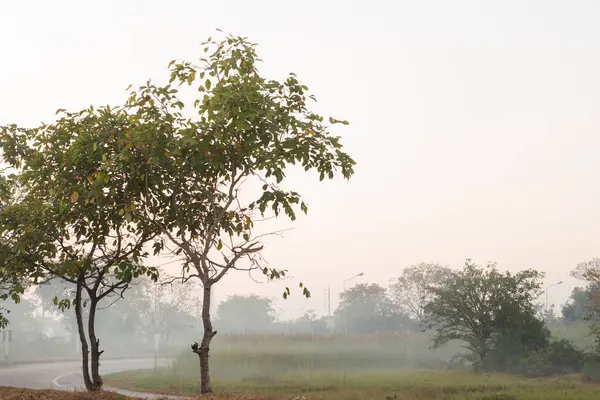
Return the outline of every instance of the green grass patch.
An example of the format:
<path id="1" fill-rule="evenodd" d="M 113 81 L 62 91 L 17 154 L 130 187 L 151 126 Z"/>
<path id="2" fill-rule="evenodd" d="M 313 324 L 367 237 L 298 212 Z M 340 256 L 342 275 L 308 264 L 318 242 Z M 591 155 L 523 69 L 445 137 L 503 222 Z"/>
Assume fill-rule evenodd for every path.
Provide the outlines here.
<path id="1" fill-rule="evenodd" d="M 520 400 L 597 399 L 600 387 L 584 383 L 579 376 L 573 376 L 549 379 L 530 379 L 500 374 L 476 374 L 463 372 L 422 370 L 423 371 L 376 371 L 344 374 L 339 372 L 323 372 L 316 374 L 310 379 L 294 376 L 266 377 L 236 381 L 215 381 L 213 385 L 217 395 L 226 396 L 234 396 L 247 395 L 271 399 L 304 397 L 308 399 L 355 400 L 370 399 L 393 400 L 436 400 L 440 399 L 453 400 L 464 399 L 487 400 Z M 198 377 L 174 375 L 165 371 L 150 371 L 133 371 L 107 376 L 105 381 L 109 385 L 134 390 L 168 394 L 197 395 L 199 390 Z"/>
<path id="2" fill-rule="evenodd" d="M 474 399 L 478 400 L 597 399 L 600 388 L 584 382 L 579 376 L 548 379 L 530 379 L 507 375 L 478 375 L 448 369 L 448 362 L 454 354 L 465 350 L 457 343 L 451 343 L 437 350 L 431 350 L 431 333 L 396 333 L 392 334 L 358 335 L 345 338 L 335 335 L 287 334 L 244 335 L 220 335 L 215 338 L 211 351 L 211 373 L 214 388 L 221 396 L 254 396 L 266 398 L 299 398 L 344 400 L 357 399 L 382 400 Z M 199 358 L 186 348 L 168 367 L 158 370 L 126 372 L 105 377 L 108 385 L 127 389 L 167 394 L 197 395 L 199 391 Z M 554 337 L 567 337 L 585 342 L 588 327 L 581 326 L 554 326 Z"/>

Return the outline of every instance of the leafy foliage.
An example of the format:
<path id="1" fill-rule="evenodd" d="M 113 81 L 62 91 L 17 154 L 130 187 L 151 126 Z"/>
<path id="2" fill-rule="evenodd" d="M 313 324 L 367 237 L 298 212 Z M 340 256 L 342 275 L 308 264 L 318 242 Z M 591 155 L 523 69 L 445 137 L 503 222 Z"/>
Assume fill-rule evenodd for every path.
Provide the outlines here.
<path id="1" fill-rule="evenodd" d="M 342 149 L 339 137 L 330 135 L 324 118 L 309 111 L 307 105 L 308 89 L 292 74 L 282 83 L 264 78 L 258 74 L 255 45 L 240 37 L 228 36 L 220 42 L 210 40 L 204 44 L 207 55 L 199 66 L 187 61 L 170 63 L 171 84 L 160 88 L 150 83 L 131 93 L 128 108 L 137 117 L 137 126 L 131 130 L 131 150 L 145 168 L 139 181 L 131 184 L 145 187 L 146 207 L 137 211 L 155 219 L 163 232 L 186 258 L 186 274 L 190 268 L 206 284 L 216 283 L 231 269 L 257 270 L 274 279 L 284 275 L 285 271 L 264 267 L 259 254 L 262 246 L 259 242 L 263 234 L 254 234 L 255 223 L 270 210 L 276 217 L 282 213 L 295 220 L 297 208 L 306 213 L 307 207 L 297 192 L 282 188 L 286 167 L 298 163 L 306 170 L 315 169 L 322 178 L 333 178 L 337 170 L 347 179 L 353 174 L 354 162 Z M 173 85 L 188 86 L 198 95 L 191 108 L 198 118 L 192 119 L 183 117 L 184 103 L 177 98 L 179 91 Z M 242 193 L 253 193 L 258 189 L 258 196 L 244 203 Z M 347 123 L 330 118 L 330 125 Z M 247 261 L 243 268 L 237 264 L 242 258 Z M 306 288 L 302 287 L 305 296 L 310 294 Z"/>
<path id="2" fill-rule="evenodd" d="M 69 281 L 88 280 L 94 276 L 101 280 L 109 276 L 115 277 L 118 282 L 127 282 L 142 274 L 156 275 L 156 270 L 143 267 L 138 263 L 145 254 L 141 247 L 155 234 L 140 221 L 133 221 L 130 209 L 135 207 L 135 193 L 128 186 L 127 164 L 121 154 L 129 120 L 122 111 L 107 107 L 96 110 L 92 108 L 74 114 L 59 110 L 60 118 L 55 124 L 41 126 L 34 129 L 26 129 L 10 126 L 0 128 L 4 155 L 13 168 L 19 168 L 19 181 L 25 194 L 21 201 L 5 208 L 0 216 L 0 225 L 12 248 L 11 253 L 7 260 L 15 270 L 26 271 L 35 282 L 50 274 Z M 108 287 L 120 288 L 120 283 L 107 283 Z"/>
<path id="3" fill-rule="evenodd" d="M 426 316 L 426 328 L 435 329 L 434 346 L 439 346 L 453 340 L 463 341 L 467 349 L 479 356 L 482 362 L 488 356 L 492 339 L 510 324 L 512 319 L 518 315 L 534 315 L 533 301 L 539 293 L 542 274 L 534 270 L 526 270 L 515 274 L 499 272 L 494 264 L 490 264 L 485 267 L 479 267 L 468 259 L 462 270 L 451 273 L 438 288 L 431 288 L 432 299 L 424 308 Z"/>
<path id="4" fill-rule="evenodd" d="M 576 347 L 569 341 L 564 339 L 552 342 L 548 345 L 529 354 L 521 363 L 519 372 L 528 376 L 545 376 L 576 373 L 581 371 L 584 367 L 585 353 Z"/>
<path id="5" fill-rule="evenodd" d="M 585 309 L 586 313 L 584 319 L 592 322 L 590 326 L 590 332 L 596 343 L 595 353 L 600 354 L 600 325 L 598 321 L 600 317 L 600 258 L 595 258 L 585 262 L 579 263 L 571 273 L 571 275 L 588 283 L 587 291 L 587 301 L 585 305 Z M 581 293 L 577 299 L 581 303 L 585 302 Z M 569 313 L 569 303 L 565 312 Z M 575 299 L 570 303 L 575 305 Z"/>
<path id="6" fill-rule="evenodd" d="M 156 227 L 163 239 L 154 245 L 155 254 L 161 253 L 167 241 L 176 247 L 175 255 L 181 255 L 184 263 L 182 273 L 184 280 L 197 277 L 203 284 L 203 320 L 204 332 L 202 343 L 194 343 L 191 350 L 200 356 L 202 393 L 211 392 L 208 370 L 209 343 L 215 334 L 210 317 L 210 288 L 232 270 L 259 271 L 272 280 L 285 276 L 285 270 L 268 267 L 260 255 L 263 248 L 261 238 L 270 233 L 255 233 L 255 223 L 266 217 L 267 211 L 276 217 L 283 214 L 293 221 L 297 211 L 307 212 L 307 207 L 297 192 L 283 188 L 286 168 L 299 163 L 305 170 L 316 170 L 321 180 L 334 177 L 338 171 L 347 180 L 353 173 L 354 160 L 342 151 L 340 138 L 329 134 L 329 125 L 348 123 L 331 117 L 326 124 L 325 118 L 310 111 L 307 105 L 308 89 L 291 73 L 284 82 L 264 79 L 257 70 L 259 60 L 253 43 L 244 38 L 228 35 L 220 41 L 210 39 L 203 44 L 206 56 L 200 59 L 200 66 L 188 61 L 170 62 L 170 83 L 165 86 L 156 86 L 150 82 L 132 91 L 125 109 L 131 120 L 122 157 L 136 162 L 128 182 L 135 192 L 141 189 L 142 206 L 124 211 L 135 214 L 135 219 Z M 190 89 L 195 99 L 188 107 L 178 98 L 181 87 Z M 300 283 L 304 296 L 310 297 L 310 291 Z M 287 297 L 291 291 L 287 287 L 282 296 Z M 195 114 L 195 118 L 184 117 L 184 113 Z"/>
<path id="7" fill-rule="evenodd" d="M 595 298 L 595 294 L 598 290 L 597 285 L 591 284 L 584 288 L 580 287 L 574 288 L 567 302 L 563 306 L 561 311 L 564 322 L 568 324 L 571 323 L 578 323 L 598 319 L 594 312 L 597 307 L 594 303 Z"/>
<path id="8" fill-rule="evenodd" d="M 26 279 L 27 283 L 36 284 L 56 277 L 75 285 L 75 310 L 82 347 L 84 381 L 88 390 L 99 390 L 102 385 L 99 369 L 99 341 L 95 332 L 95 312 L 99 301 L 126 290 L 133 279 L 146 275 L 156 280 L 158 276 L 157 268 L 143 266 L 142 259 L 147 256 L 143 246 L 157 234 L 155 227 L 144 220 L 135 220 L 133 214 L 139 194 L 130 185 L 130 170 L 136 168 L 133 159 L 124 156 L 125 138 L 132 122 L 123 110 L 106 107 L 97 109 L 91 108 L 75 113 L 59 110 L 60 118 L 54 123 L 27 130 L 13 125 L 0 127 L 0 145 L 5 159 L 16 172 L 21 195 L 19 200 L 0 211 L 0 225 L 5 253 L 0 260 L 0 267 L 15 279 Z M 87 333 L 92 356 L 92 381 L 88 369 L 88 344 L 83 324 L 84 290 L 90 301 Z M 55 297 L 52 302 L 63 311 L 71 306 L 71 300 Z M 19 290 L 12 289 L 12 293 L 18 298 Z"/>
<path id="9" fill-rule="evenodd" d="M 490 348 L 488 356 L 483 365 L 484 368 L 499 371 L 511 371 L 516 372 L 520 370 L 522 361 L 531 354 L 546 349 L 550 342 L 550 338 L 551 334 L 544 322 L 533 313 L 531 309 L 513 308 L 507 306 L 502 310 L 503 317 L 500 322 L 498 332 L 491 337 L 490 344 Z"/>
<path id="10" fill-rule="evenodd" d="M 584 358 L 584 364 L 582 370 L 585 380 L 592 382 L 599 383 L 600 381 L 600 357 L 596 354 L 586 354 Z"/>
<path id="11" fill-rule="evenodd" d="M 0 230 L 0 300 L 4 301 L 10 298 L 17 303 L 20 301 L 20 295 L 24 292 L 26 284 L 24 281 L 24 274 L 14 270 L 8 262 L 12 249 L 12 242 L 10 237 L 7 233 Z M 14 174 L 8 174 L 6 167 L 0 170 L 0 212 L 13 204 L 16 200 L 17 185 Z M 11 310 L 4 307 L 0 307 L 0 329 L 6 328 L 10 323 L 7 317 Z M 0 164 L 3 159 L 0 156 Z M 0 155 L 2 153 L 0 148 Z"/>

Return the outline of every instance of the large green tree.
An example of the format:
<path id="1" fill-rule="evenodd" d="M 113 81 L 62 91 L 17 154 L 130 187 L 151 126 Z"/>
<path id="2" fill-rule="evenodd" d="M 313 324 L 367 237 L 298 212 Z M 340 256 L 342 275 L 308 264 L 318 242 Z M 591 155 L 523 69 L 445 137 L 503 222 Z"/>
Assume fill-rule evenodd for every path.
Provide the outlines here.
<path id="1" fill-rule="evenodd" d="M 96 109 L 91 108 L 74 113 L 59 110 L 59 118 L 55 123 L 42 125 L 32 129 L 21 128 L 14 125 L 0 127 L 0 146 L 5 161 L 18 174 L 19 200 L 0 211 L 0 231 L 3 236 L 5 253 L 0 260 L 2 270 L 10 272 L 14 276 L 24 276 L 30 285 L 58 278 L 74 286 L 74 300 L 54 298 L 54 303 L 61 308 L 69 308 L 73 302 L 82 350 L 82 369 L 85 385 L 89 391 L 101 390 L 103 383 L 99 370 L 100 346 L 96 333 L 95 318 L 99 302 L 111 296 L 119 296 L 128 288 L 131 281 L 142 274 L 157 279 L 157 269 L 144 267 L 141 261 L 147 255 L 143 248 L 157 233 L 156 228 L 143 220 L 136 220 L 132 209 L 136 206 L 139 192 L 129 185 L 131 171 L 136 169 L 135 161 L 125 153 L 127 133 L 134 122 L 123 110 L 106 107 Z M 88 307 L 87 331 L 83 323 L 83 307 Z"/>
<path id="2" fill-rule="evenodd" d="M 236 271 L 259 271 L 274 279 L 283 275 L 284 269 L 268 267 L 260 255 L 264 245 L 260 238 L 275 232 L 261 231 L 258 222 L 270 216 L 284 214 L 294 221 L 298 208 L 306 213 L 307 207 L 298 193 L 283 186 L 288 166 L 298 165 L 305 170 L 315 170 L 321 179 L 332 178 L 338 173 L 347 178 L 351 177 L 355 162 L 342 149 L 340 138 L 329 133 L 330 126 L 348 123 L 331 118 L 327 120 L 309 109 L 308 100 L 314 98 L 292 73 L 282 82 L 263 78 L 259 72 L 256 45 L 241 37 L 226 36 L 220 41 L 210 39 L 203 45 L 206 56 L 197 63 L 173 61 L 170 65 L 171 84 L 159 87 L 149 82 L 131 93 L 128 108 L 138 122 L 130 137 L 131 148 L 146 170 L 130 183 L 145 188 L 145 207 L 135 208 L 136 218 L 153 220 L 165 239 L 184 260 L 184 279 L 197 278 L 203 285 L 202 317 L 204 332 L 201 342 L 191 346 L 200 359 L 201 392 L 212 392 L 209 370 L 209 351 L 211 341 L 215 334 L 210 313 L 211 289 L 229 273 Z M 181 101 L 177 96 L 182 85 L 192 90 L 184 94 L 189 103 Z"/>
<path id="3" fill-rule="evenodd" d="M 479 357 L 481 362 L 485 362 L 495 338 L 507 330 L 511 320 L 521 320 L 523 315 L 535 315 L 533 300 L 540 294 L 541 280 L 543 276 L 540 272 L 530 269 L 513 274 L 507 271 L 503 273 L 498 270 L 494 263 L 481 268 L 468 259 L 462 269 L 449 274 L 439 287 L 430 287 L 431 299 L 424 307 L 426 328 L 435 330 L 434 343 L 436 347 L 453 340 L 464 342 L 464 347 Z"/>

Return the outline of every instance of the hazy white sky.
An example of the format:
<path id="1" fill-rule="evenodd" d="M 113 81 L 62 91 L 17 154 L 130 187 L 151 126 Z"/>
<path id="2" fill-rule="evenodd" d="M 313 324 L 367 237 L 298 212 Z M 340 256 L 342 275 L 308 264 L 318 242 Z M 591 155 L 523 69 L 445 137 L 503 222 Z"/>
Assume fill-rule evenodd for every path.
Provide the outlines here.
<path id="1" fill-rule="evenodd" d="M 199 44 L 218 28 L 260 43 L 259 53 L 265 62 L 261 69 L 267 77 L 280 79 L 293 70 L 319 99 L 317 111 L 350 120 L 352 125 L 336 130 L 358 163 L 353 180 L 319 183 L 315 176 L 291 175 L 291 184 L 302 193 L 309 204 L 309 214 L 294 225 L 294 231 L 270 243 L 265 255 L 273 266 L 289 269 L 292 275 L 304 281 L 314 293 L 311 301 L 297 297 L 277 304 L 296 316 L 309 307 L 324 311 L 324 289 L 331 284 L 334 302 L 345 278 L 364 271 L 363 280 L 385 284 L 406 265 L 424 261 L 460 266 L 468 256 L 480 263 L 497 260 L 499 266 L 513 271 L 531 267 L 546 272 L 548 284 L 565 279 L 563 286 L 551 289 L 551 300 L 562 303 L 576 282 L 567 275 L 577 262 L 600 255 L 600 157 L 600 73 L 600 2 L 592 0 L 432 1 L 226 1 L 141 0 L 63 1 L 1 1 L 0 8 L 0 122 L 30 125 L 51 121 L 57 108 L 78 109 L 94 104 L 122 104 L 127 85 L 165 76 L 167 63 L 174 58 L 196 59 L 200 54 Z M 284 284 L 256 285 L 243 274 L 229 276 L 217 292 L 217 300 L 234 291 L 279 296 Z"/>

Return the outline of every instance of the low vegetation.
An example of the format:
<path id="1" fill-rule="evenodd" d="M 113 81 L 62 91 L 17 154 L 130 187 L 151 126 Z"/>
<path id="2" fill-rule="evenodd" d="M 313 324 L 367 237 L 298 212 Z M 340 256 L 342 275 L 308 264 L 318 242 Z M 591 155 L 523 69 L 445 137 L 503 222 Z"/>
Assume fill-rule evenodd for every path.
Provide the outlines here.
<path id="1" fill-rule="evenodd" d="M 319 373 L 310 378 L 304 377 L 300 378 L 294 374 L 273 378 L 264 377 L 239 381 L 226 381 L 216 380 L 217 394 L 224 396 L 234 396 L 245 394 L 262 398 L 275 398 L 290 399 L 295 398 L 340 400 L 353 399 L 403 399 L 407 400 L 468 399 L 486 400 L 571 399 L 597 399 L 598 388 L 593 385 L 587 384 L 576 377 L 546 378 L 529 379 L 510 375 L 496 374 L 481 375 L 466 372 L 421 370 L 423 371 L 377 371 L 348 373 L 345 377 L 340 373 Z M 193 395 L 197 393 L 197 379 L 191 376 L 174 379 L 163 372 L 139 371 L 107 376 L 107 383 L 112 386 L 118 386 L 131 389 L 173 394 Z"/>
<path id="2" fill-rule="evenodd" d="M 586 398 L 599 389 L 592 384 L 600 374 L 600 365 L 583 358 L 583 353 L 568 341 L 553 338 L 549 345 L 525 358 L 508 373 L 473 373 L 470 363 L 459 357 L 452 357 L 462 349 L 458 343 L 451 342 L 434 350 L 430 349 L 431 333 L 421 333 L 350 335 L 344 339 L 342 335 L 272 335 L 222 335 L 216 343 L 212 359 L 212 371 L 218 395 L 234 396 L 242 394 L 273 398 L 294 398 L 298 397 L 336 399 L 386 398 L 395 396 L 399 399 L 464 399 Z M 185 351 L 167 367 L 157 370 L 133 371 L 107 376 L 108 385 L 127 389 L 168 394 L 194 395 L 198 393 L 197 361 Z"/>

